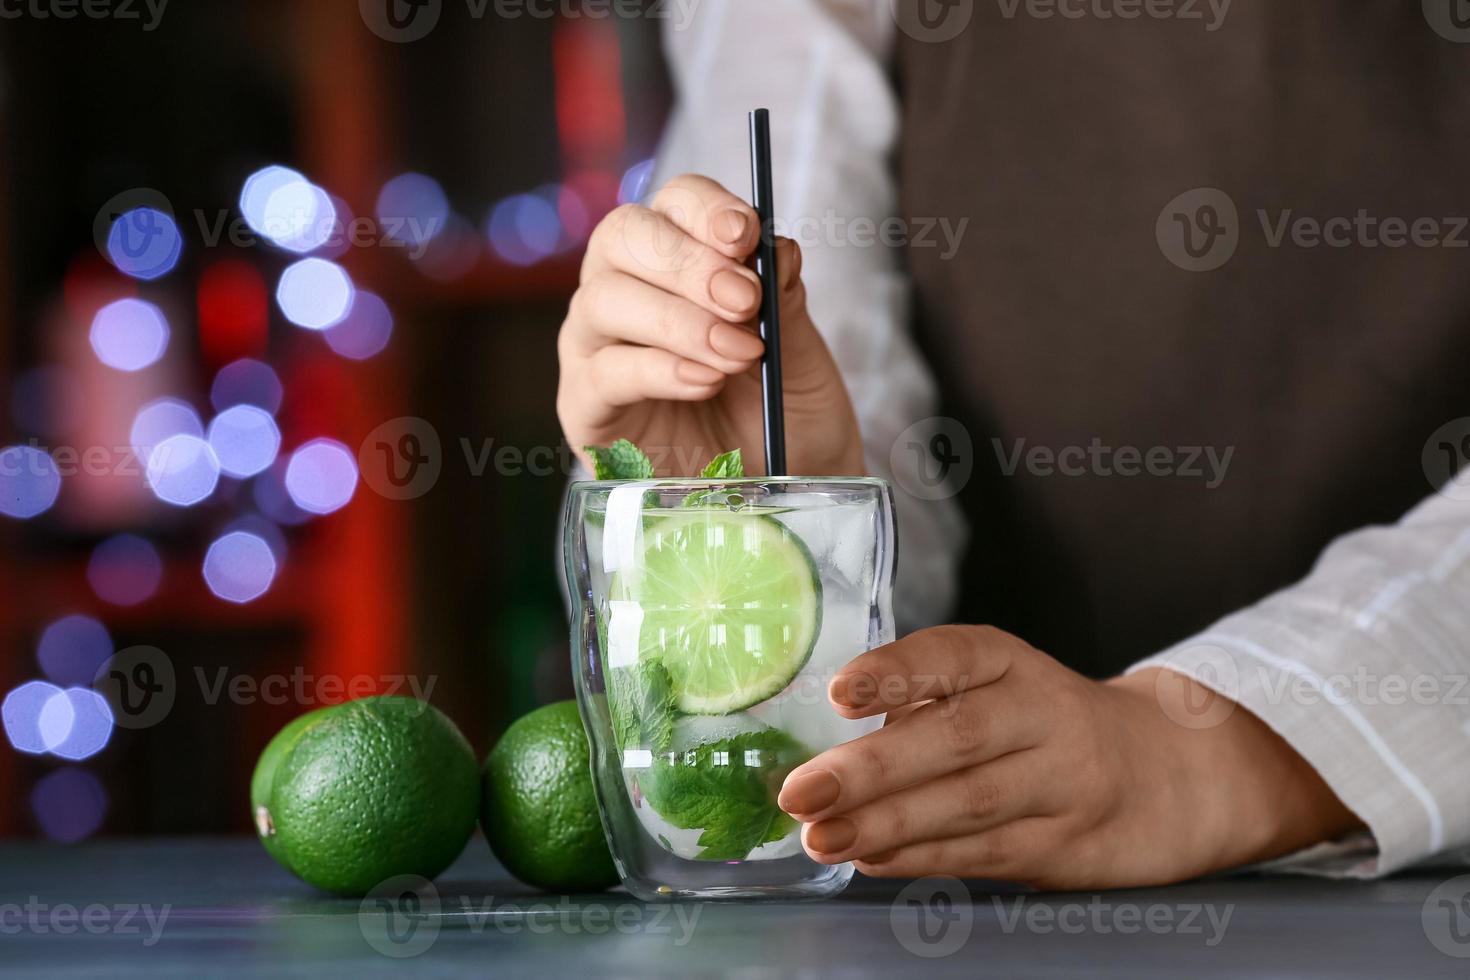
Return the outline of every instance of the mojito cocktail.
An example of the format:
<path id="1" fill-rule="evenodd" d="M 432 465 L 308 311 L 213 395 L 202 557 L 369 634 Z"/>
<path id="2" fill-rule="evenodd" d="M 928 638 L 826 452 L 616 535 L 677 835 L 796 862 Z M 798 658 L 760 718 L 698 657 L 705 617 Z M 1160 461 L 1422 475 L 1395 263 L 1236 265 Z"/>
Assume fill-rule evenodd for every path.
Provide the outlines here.
<path id="1" fill-rule="evenodd" d="M 727 481 L 653 481 L 578 483 L 570 490 L 565 529 L 567 571 L 574 602 L 573 644 L 579 699 L 592 746 L 594 776 L 608 841 L 625 884 L 641 898 L 819 897 L 840 892 L 852 875 L 851 865 L 829 867 L 810 860 L 801 849 L 798 824 L 775 805 L 785 774 L 819 752 L 877 728 L 882 718 L 847 720 L 836 714 L 825 696 L 829 680 L 852 657 L 894 638 L 890 602 L 894 556 L 891 494 L 883 481 L 866 479 L 757 478 Z"/>

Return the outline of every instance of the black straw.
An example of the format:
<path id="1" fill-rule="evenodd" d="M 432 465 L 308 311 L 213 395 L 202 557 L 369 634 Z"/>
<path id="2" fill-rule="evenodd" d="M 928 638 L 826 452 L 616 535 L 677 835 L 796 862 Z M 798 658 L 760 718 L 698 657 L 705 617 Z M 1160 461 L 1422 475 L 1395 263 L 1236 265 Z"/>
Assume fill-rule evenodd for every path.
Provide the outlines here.
<path id="1" fill-rule="evenodd" d="M 769 476 L 786 476 L 783 392 L 780 351 L 779 284 L 776 253 L 769 118 L 768 109 L 760 108 L 749 113 L 753 205 L 760 219 L 761 233 L 756 253 L 756 271 L 763 287 L 759 319 L 759 334 L 766 346 L 761 365 L 762 397 L 766 471 Z"/>

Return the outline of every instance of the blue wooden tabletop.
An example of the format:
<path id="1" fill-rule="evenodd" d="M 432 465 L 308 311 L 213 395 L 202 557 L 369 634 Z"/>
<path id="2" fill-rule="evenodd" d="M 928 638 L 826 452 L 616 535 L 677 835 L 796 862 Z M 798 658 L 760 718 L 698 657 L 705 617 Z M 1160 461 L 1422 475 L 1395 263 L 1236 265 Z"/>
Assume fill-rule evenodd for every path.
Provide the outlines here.
<path id="1" fill-rule="evenodd" d="M 480 975 L 535 978 L 873 976 L 1358 977 L 1470 977 L 1470 868 L 1420 872 L 1371 883 L 1325 881 L 1299 877 L 1236 876 L 1155 889 L 1043 895 L 986 883 L 927 878 L 913 883 L 859 880 L 838 900 L 808 904 L 646 905 L 618 892 L 589 896 L 544 896 L 510 880 L 478 837 L 432 890 L 412 899 L 366 903 L 323 896 L 280 870 L 254 841 L 241 839 L 103 841 L 69 847 L 16 842 L 0 845 L 0 974 L 7 976 L 271 976 Z"/>

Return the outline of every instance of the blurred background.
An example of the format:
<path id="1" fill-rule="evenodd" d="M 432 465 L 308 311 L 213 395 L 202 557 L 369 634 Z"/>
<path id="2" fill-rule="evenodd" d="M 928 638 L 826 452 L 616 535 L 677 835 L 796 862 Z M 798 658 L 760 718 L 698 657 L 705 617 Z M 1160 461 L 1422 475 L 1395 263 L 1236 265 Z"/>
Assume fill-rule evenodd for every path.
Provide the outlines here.
<path id="1" fill-rule="evenodd" d="M 640 197 L 669 98 L 654 17 L 585 15 L 593 5 L 472 5 L 426 0 L 144 4 L 16 4 L 0 23 L 0 617 L 0 836 L 75 841 L 110 834 L 247 832 L 249 774 L 262 747 L 287 720 L 311 708 L 371 693 L 424 693 L 459 723 L 481 754 L 518 713 L 572 693 L 553 535 L 570 456 L 557 431 L 555 338 L 591 226 L 620 201 Z"/>

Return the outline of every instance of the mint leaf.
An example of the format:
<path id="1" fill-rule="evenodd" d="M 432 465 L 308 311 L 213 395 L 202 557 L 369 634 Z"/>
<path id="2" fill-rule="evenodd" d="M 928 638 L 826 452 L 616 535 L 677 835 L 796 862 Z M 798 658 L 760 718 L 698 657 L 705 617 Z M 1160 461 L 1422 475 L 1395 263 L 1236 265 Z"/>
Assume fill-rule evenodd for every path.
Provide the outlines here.
<path id="1" fill-rule="evenodd" d="M 775 798 L 785 774 L 812 755 L 800 743 L 782 731 L 769 728 L 704 743 L 682 752 L 665 752 L 656 758 L 653 766 L 640 775 L 640 787 L 648 804 L 668 822 L 683 829 L 701 829 L 699 859 L 720 861 L 743 860 L 755 847 L 784 838 L 796 825 L 776 804 Z"/>
<path id="2" fill-rule="evenodd" d="M 700 477 L 710 479 L 736 479 L 745 477 L 741 449 L 736 449 L 716 456 L 701 472 Z"/>
<path id="3" fill-rule="evenodd" d="M 737 479 L 745 477 L 741 450 L 736 449 L 716 456 L 701 472 L 700 478 L 711 479 Z M 722 506 L 731 492 L 726 490 L 708 490 L 689 493 L 680 504 L 684 507 Z"/>
<path id="4" fill-rule="evenodd" d="M 626 480 L 651 479 L 654 475 L 654 467 L 648 456 L 629 440 L 620 439 L 608 447 L 584 446 L 585 451 L 592 457 L 594 464 L 594 475 L 597 480 Z"/>
<path id="5" fill-rule="evenodd" d="M 608 673 L 608 697 L 615 738 L 620 748 L 648 748 L 655 752 L 666 752 L 671 741 L 676 711 L 671 679 L 664 667 L 659 661 L 642 661 L 632 666 L 613 668 Z"/>

